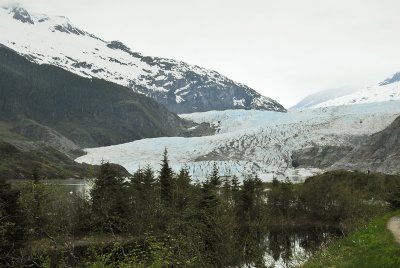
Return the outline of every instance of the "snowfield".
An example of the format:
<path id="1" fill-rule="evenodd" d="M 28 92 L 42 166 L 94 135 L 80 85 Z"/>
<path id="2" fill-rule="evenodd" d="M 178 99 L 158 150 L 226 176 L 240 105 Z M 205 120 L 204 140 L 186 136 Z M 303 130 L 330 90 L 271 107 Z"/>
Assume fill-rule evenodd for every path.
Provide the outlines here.
<path id="1" fill-rule="evenodd" d="M 202 113 L 184 114 L 180 116 L 199 123 L 204 122 L 211 123 L 217 127 L 217 134 L 210 136 L 186 138 L 182 137 L 168 137 L 139 140 L 129 143 L 106 147 L 85 149 L 88 154 L 75 160 L 81 163 L 98 164 L 105 160 L 122 165 L 131 172 L 147 165 L 159 169 L 164 147 L 168 149 L 170 162 L 175 171 L 186 165 L 195 178 L 201 180 L 209 173 L 214 162 L 219 166 L 221 175 L 236 175 L 240 177 L 246 174 L 257 172 L 263 180 L 268 181 L 274 176 L 281 178 L 288 177 L 295 181 L 322 171 L 316 168 L 302 169 L 293 168 L 291 156 L 293 152 L 301 149 L 318 146 L 343 146 L 350 145 L 354 137 L 373 134 L 387 127 L 400 113 L 400 101 L 385 102 L 354 105 L 326 107 L 321 108 L 290 111 L 286 113 L 280 113 L 267 111 L 243 110 L 212 111 Z"/>
<path id="2" fill-rule="evenodd" d="M 349 105 L 370 103 L 392 101 L 400 101 L 400 82 L 394 82 L 387 84 L 381 84 L 369 87 L 341 97 L 332 99 L 311 107 L 316 108 L 332 106 Z"/>

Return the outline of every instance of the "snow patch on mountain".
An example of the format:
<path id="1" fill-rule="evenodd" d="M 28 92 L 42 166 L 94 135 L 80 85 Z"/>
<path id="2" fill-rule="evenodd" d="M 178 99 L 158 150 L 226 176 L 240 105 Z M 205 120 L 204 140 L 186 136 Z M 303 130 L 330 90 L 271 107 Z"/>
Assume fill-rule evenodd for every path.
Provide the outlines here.
<path id="1" fill-rule="evenodd" d="M 283 106 L 271 99 L 263 96 L 245 85 L 233 81 L 215 71 L 210 70 L 175 60 L 145 56 L 133 51 L 121 42 L 117 41 L 108 42 L 76 27 L 66 17 L 30 13 L 19 5 L 14 5 L 0 8 L 0 43 L 16 51 L 34 63 L 55 65 L 81 76 L 103 79 L 131 88 L 136 92 L 144 94 L 155 99 L 175 112 L 186 112 L 231 109 L 239 108 L 267 110 L 285 112 Z M 239 105 L 235 100 L 243 100 Z"/>
<path id="2" fill-rule="evenodd" d="M 386 128 L 400 113 L 400 101 L 388 102 L 324 108 L 288 111 L 288 113 L 278 113 L 267 111 L 243 110 L 212 111 L 200 113 L 184 114 L 180 116 L 199 123 L 204 122 L 212 124 L 218 128 L 217 134 L 211 136 L 187 138 L 180 137 L 145 139 L 114 146 L 86 149 L 87 155 L 80 157 L 75 161 L 93 164 L 98 164 L 102 161 L 108 161 L 122 165 L 130 172 L 149 164 L 158 170 L 164 148 L 168 148 L 171 164 L 175 171 L 186 165 L 189 169 L 190 173 L 195 175 L 197 179 L 203 179 L 210 171 L 214 162 L 219 166 L 222 175 L 236 175 L 240 177 L 246 173 L 257 172 L 263 180 L 271 180 L 274 176 L 280 178 L 288 177 L 294 180 L 300 180 L 305 177 L 320 172 L 318 168 L 293 168 L 291 156 L 293 152 L 307 148 L 318 146 L 351 146 L 354 138 L 372 134 Z"/>
<path id="3" fill-rule="evenodd" d="M 330 100 L 319 104 L 311 107 L 316 108 L 332 106 L 348 105 L 361 104 L 371 103 L 392 101 L 396 101 L 400 100 L 400 81 L 398 82 L 394 82 L 368 87 L 364 89 L 355 92 L 351 94 Z"/>
<path id="4" fill-rule="evenodd" d="M 294 106 L 289 109 L 300 109 L 309 108 L 317 105 L 321 103 L 347 95 L 348 95 L 355 92 L 359 90 L 352 87 L 345 87 L 341 88 L 337 88 L 324 90 L 310 95 L 306 97 Z"/>

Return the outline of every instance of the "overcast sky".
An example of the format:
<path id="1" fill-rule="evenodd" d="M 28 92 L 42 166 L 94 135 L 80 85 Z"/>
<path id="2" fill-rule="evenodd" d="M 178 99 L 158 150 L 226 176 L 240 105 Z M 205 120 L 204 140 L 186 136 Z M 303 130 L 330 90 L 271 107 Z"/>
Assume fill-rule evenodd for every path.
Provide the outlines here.
<path id="1" fill-rule="evenodd" d="M 120 40 L 133 49 L 146 55 L 172 58 L 216 70 L 232 79 L 246 84 L 265 95 L 274 98 L 288 108 L 308 94 L 329 88 L 360 87 L 367 86 L 378 82 L 400 70 L 400 0 L 392 0 L 229 0 L 50 0 L 19 0 L 22 5 L 33 12 L 46 13 L 50 15 L 63 15 L 69 18 L 74 25 L 107 40 Z M 1 4 L 11 1 L 0 0 Z"/>

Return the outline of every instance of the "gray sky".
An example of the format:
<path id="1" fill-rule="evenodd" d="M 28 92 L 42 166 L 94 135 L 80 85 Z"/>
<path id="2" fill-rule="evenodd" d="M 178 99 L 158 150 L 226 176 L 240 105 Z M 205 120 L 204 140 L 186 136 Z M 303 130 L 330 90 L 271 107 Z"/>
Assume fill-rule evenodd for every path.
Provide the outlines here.
<path id="1" fill-rule="evenodd" d="M 329 88 L 354 87 L 362 87 L 378 82 L 400 70 L 400 0 L 281 0 L 148 0 L 18 0 L 29 11 L 68 16 L 74 25 L 108 40 L 120 40 L 133 49 L 145 55 L 168 57 L 216 70 L 232 79 L 246 84 L 265 95 L 274 98 L 288 108 L 308 94 Z M 11 1 L 0 0 L 0 3 L 7 3 Z"/>

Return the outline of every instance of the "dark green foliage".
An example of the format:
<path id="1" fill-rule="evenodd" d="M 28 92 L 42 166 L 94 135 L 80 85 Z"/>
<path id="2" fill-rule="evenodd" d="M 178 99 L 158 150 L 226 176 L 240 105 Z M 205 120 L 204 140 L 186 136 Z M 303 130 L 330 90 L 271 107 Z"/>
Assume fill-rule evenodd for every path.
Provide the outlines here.
<path id="1" fill-rule="evenodd" d="M 397 186 L 391 189 L 388 195 L 388 199 L 387 200 L 390 204 L 393 209 L 400 209 L 400 185 Z"/>
<path id="2" fill-rule="evenodd" d="M 243 246 L 242 258 L 248 262 L 255 261 L 259 267 L 262 267 L 262 252 L 265 252 L 265 245 L 264 241 L 266 232 L 265 223 L 266 223 L 265 197 L 264 188 L 260 179 L 256 176 L 248 176 L 244 179 L 242 189 L 239 196 L 239 205 L 237 210 L 238 216 L 239 227 L 238 231 L 240 244 Z"/>
<path id="3" fill-rule="evenodd" d="M 161 165 L 161 169 L 159 175 L 160 188 L 161 200 L 166 207 L 170 206 L 172 205 L 173 197 L 173 172 L 170 166 L 169 166 L 167 149 L 165 147 L 163 158 Z"/>
<path id="4" fill-rule="evenodd" d="M 224 226 L 222 224 L 220 215 L 221 211 L 221 205 L 215 184 L 208 180 L 201 186 L 201 194 L 196 215 L 199 230 L 202 241 L 201 249 L 203 262 L 204 262 L 205 266 L 210 266 L 215 265 L 215 267 L 221 267 L 223 259 L 219 252 L 221 252 L 223 246 L 222 242 L 223 230 Z"/>
<path id="5" fill-rule="evenodd" d="M 182 168 L 177 176 L 176 180 L 175 195 L 175 202 L 177 211 L 182 211 L 186 209 L 189 205 L 190 200 L 191 196 L 191 180 L 188 169 L 186 168 Z"/>
<path id="6" fill-rule="evenodd" d="M 25 236 L 24 223 L 24 219 L 18 204 L 19 192 L 16 190 L 11 189 L 11 185 L 7 183 L 3 180 L 0 180 L 0 266 L 5 266 L 6 263 L 2 262 L 2 257 L 6 257 L 10 252 L 18 250 L 22 243 Z"/>
<path id="7" fill-rule="evenodd" d="M 39 176 L 34 173 L 35 180 L 18 186 L 19 191 L 15 191 L 3 183 L 0 189 L 0 216 L 19 212 L 24 221 L 0 223 L 0 233 L 5 241 L 16 241 L 12 243 L 0 243 L 2 247 L 12 246 L 19 251 L 10 250 L 11 267 L 34 262 L 47 267 L 50 261 L 62 267 L 73 262 L 90 267 L 242 267 L 246 266 L 265 267 L 265 255 L 268 251 L 276 260 L 281 259 L 288 262 L 292 258 L 291 241 L 285 228 L 295 225 L 322 224 L 339 226 L 345 228 L 386 210 L 385 200 L 395 200 L 396 187 L 399 183 L 397 176 L 340 172 L 327 173 L 309 179 L 303 184 L 293 184 L 288 181 L 275 181 L 263 184 L 257 175 L 247 175 L 241 184 L 236 177 L 221 177 L 215 164 L 212 174 L 202 183 L 192 183 L 188 170 L 184 168 L 177 174 L 173 174 L 165 151 L 160 172 L 156 179 L 151 168 L 140 169 L 131 176 L 124 178 L 114 164 L 104 163 L 96 177 L 90 196 L 62 193 L 57 187 L 43 184 Z M 306 235 L 302 243 L 309 243 Z M 310 244 L 314 251 L 319 246 Z M 18 223 L 22 232 L 16 232 Z M 271 231 L 279 226 L 279 232 Z"/>
<path id="8" fill-rule="evenodd" d="M 11 144 L 0 139 L 0 155 L 1 159 L 0 166 L 0 178 L 7 179 L 30 179 L 32 174 L 32 170 L 36 168 L 40 176 L 53 179 L 82 178 L 87 176 L 91 168 L 88 164 L 79 164 L 53 148 L 48 147 L 40 148 L 28 151 L 23 151 Z M 93 166 L 93 168 L 97 168 L 98 167 Z"/>
<path id="9" fill-rule="evenodd" d="M 143 95 L 135 93 L 130 89 L 102 80 L 84 78 L 54 66 L 33 64 L 24 58 L 8 48 L 0 47 L 0 120 L 14 122 L 28 118 L 57 131 L 77 144 L 84 147 L 102 146 L 127 142 L 142 138 L 177 135 L 183 130 L 184 121 L 153 100 Z"/>
<path id="10" fill-rule="evenodd" d="M 295 201 L 295 197 L 292 185 L 290 181 L 279 182 L 275 177 L 272 182 L 272 185 L 268 193 L 268 206 L 271 215 L 279 216 L 280 217 L 287 218 L 291 210 L 293 209 L 293 205 Z"/>
<path id="11" fill-rule="evenodd" d="M 219 175 L 219 171 L 216 162 L 214 162 L 213 165 L 213 167 L 210 175 L 209 178 L 210 183 L 215 187 L 217 187 L 221 185 L 221 180 Z"/>
<path id="12" fill-rule="evenodd" d="M 275 180 L 270 184 L 270 189 L 268 192 L 268 202 L 269 214 L 274 215 L 271 224 L 298 224 L 299 222 L 307 224 L 319 222 L 321 224 L 337 224 L 348 227 L 355 227 L 361 219 L 366 219 L 379 212 L 383 212 L 387 210 L 386 202 L 390 202 L 394 208 L 395 206 L 398 194 L 395 193 L 400 184 L 400 177 L 395 175 L 373 174 L 368 174 L 357 172 L 336 171 L 326 173 L 308 178 L 304 184 L 294 185 L 289 182 L 282 182 Z"/>
<path id="13" fill-rule="evenodd" d="M 101 166 L 100 172 L 94 182 L 94 185 L 91 191 L 92 205 L 94 220 L 94 224 L 101 230 L 107 231 L 112 233 L 125 231 L 126 227 L 126 222 L 128 217 L 127 194 L 127 188 L 121 175 L 110 163 L 106 163 Z"/>

